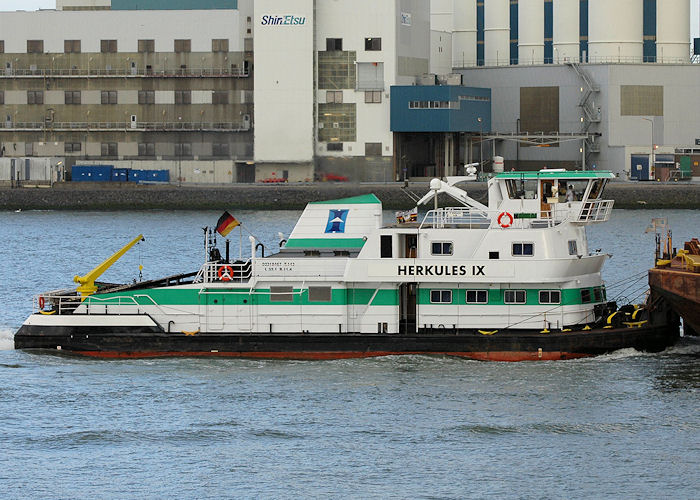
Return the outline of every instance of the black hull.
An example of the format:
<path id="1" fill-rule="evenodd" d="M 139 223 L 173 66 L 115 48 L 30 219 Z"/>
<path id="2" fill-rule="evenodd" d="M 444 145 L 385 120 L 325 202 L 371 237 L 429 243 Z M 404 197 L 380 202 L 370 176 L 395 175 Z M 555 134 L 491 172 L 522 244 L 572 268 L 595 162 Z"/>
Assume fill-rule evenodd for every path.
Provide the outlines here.
<path id="1" fill-rule="evenodd" d="M 158 332 L 153 328 L 131 328 L 126 331 L 117 331 L 113 328 L 22 326 L 15 336 L 15 348 L 20 349 L 47 349 L 81 355 L 106 358 L 131 358 L 185 356 L 213 356 L 282 359 L 335 359 L 407 354 L 426 354 L 451 355 L 484 360 L 508 361 L 569 359 L 599 355 L 625 348 L 633 348 L 641 351 L 658 352 L 674 344 L 679 338 L 678 326 L 670 323 L 629 328 L 601 329 L 543 333 L 505 330 L 489 335 L 471 331 L 446 332 L 436 331 L 408 335 L 394 334 L 317 334 L 299 333 L 277 334 L 203 333 L 191 334 Z"/>

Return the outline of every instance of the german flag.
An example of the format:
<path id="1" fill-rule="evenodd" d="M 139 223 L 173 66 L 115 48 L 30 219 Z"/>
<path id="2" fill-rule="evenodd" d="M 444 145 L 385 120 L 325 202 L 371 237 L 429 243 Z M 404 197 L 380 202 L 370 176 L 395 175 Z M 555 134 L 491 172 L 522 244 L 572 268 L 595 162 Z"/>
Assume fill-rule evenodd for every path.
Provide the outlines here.
<path id="1" fill-rule="evenodd" d="M 218 233 L 225 237 L 229 234 L 231 230 L 240 225 L 239 221 L 226 211 L 222 215 L 218 220 L 217 224 L 216 229 Z"/>

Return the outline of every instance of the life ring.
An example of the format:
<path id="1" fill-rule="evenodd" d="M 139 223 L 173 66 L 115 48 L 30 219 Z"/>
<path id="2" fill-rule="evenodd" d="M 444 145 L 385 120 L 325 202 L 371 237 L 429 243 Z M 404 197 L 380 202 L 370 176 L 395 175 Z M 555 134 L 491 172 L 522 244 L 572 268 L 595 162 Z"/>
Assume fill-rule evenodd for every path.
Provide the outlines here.
<path id="1" fill-rule="evenodd" d="M 234 273 L 233 269 L 230 265 L 226 265 L 219 268 L 217 273 L 220 280 L 223 281 L 230 281 L 233 279 Z"/>
<path id="2" fill-rule="evenodd" d="M 506 228 L 510 227 L 513 223 L 514 219 L 513 215 L 508 212 L 501 212 L 497 218 L 497 222 L 502 228 Z M 508 217 L 508 222 L 505 223 L 502 221 L 504 217 Z"/>
<path id="3" fill-rule="evenodd" d="M 45 300 L 43 296 L 39 296 L 38 303 L 40 311 L 41 310 L 43 310 L 45 306 Z"/>

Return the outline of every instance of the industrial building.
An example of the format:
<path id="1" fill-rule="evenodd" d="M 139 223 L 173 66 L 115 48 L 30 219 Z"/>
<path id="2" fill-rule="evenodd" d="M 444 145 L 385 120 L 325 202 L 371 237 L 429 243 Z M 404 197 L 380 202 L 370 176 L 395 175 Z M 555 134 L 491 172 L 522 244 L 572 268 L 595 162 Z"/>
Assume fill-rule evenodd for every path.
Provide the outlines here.
<path id="1" fill-rule="evenodd" d="M 690 50 L 690 0 L 382 0 L 289 0 L 282 3 L 272 0 L 56 0 L 56 10 L 2 13 L 0 17 L 0 106 L 0 153 L 14 162 L 6 169 L 14 179 L 24 179 L 29 159 L 52 158 L 54 180 L 73 165 L 112 164 L 115 168 L 168 169 L 171 183 L 225 183 L 286 180 L 292 182 L 329 178 L 374 181 L 461 174 L 465 163 L 479 162 L 483 171 L 491 171 L 494 158 L 503 157 L 506 170 L 552 167 L 608 169 L 625 178 L 654 178 L 653 165 L 688 166 L 700 177 L 700 102 L 697 98 L 700 67 Z"/>

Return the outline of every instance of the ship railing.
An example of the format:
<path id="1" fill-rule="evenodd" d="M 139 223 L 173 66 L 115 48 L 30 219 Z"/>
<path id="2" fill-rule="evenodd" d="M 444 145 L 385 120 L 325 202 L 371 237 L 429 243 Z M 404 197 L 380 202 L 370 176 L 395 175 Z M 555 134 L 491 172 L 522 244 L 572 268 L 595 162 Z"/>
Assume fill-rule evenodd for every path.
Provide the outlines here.
<path id="1" fill-rule="evenodd" d="M 77 307 L 81 304 L 82 298 L 79 294 L 75 293 L 67 294 L 64 292 L 50 292 L 34 296 L 33 299 L 33 311 L 48 315 L 53 314 L 63 315 L 68 314 L 72 314 Z"/>
<path id="2" fill-rule="evenodd" d="M 480 228 L 484 229 L 490 227 L 491 221 L 488 212 L 481 210 L 470 208 L 455 207 L 451 208 L 439 208 L 428 211 L 421 222 L 420 229 L 429 228 L 456 228 L 454 227 L 474 229 Z"/>
<path id="3" fill-rule="evenodd" d="M 247 283 L 252 275 L 252 263 L 250 259 L 245 261 L 238 261 L 229 263 L 221 262 L 208 262 L 203 265 L 194 280 L 195 283 Z"/>
<path id="4" fill-rule="evenodd" d="M 587 200 L 582 202 L 580 210 L 574 222 L 589 223 L 607 222 L 611 215 L 612 209 L 614 204 L 614 200 Z"/>

